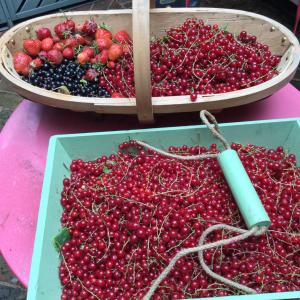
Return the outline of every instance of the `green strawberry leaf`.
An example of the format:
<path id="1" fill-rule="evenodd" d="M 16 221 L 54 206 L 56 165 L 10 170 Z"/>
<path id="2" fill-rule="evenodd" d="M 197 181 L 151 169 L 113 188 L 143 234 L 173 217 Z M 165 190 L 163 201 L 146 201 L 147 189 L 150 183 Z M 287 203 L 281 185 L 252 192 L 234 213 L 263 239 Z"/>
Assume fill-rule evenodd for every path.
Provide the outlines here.
<path id="1" fill-rule="evenodd" d="M 70 240 L 70 233 L 68 228 L 65 227 L 61 229 L 60 233 L 53 238 L 53 244 L 56 250 L 59 252 L 62 245 L 66 242 Z"/>
<path id="2" fill-rule="evenodd" d="M 99 28 L 109 30 L 109 28 L 110 28 L 107 24 L 103 23 L 99 26 Z"/>
<path id="3" fill-rule="evenodd" d="M 80 84 L 85 85 L 88 83 L 85 79 L 81 79 L 80 82 Z"/>

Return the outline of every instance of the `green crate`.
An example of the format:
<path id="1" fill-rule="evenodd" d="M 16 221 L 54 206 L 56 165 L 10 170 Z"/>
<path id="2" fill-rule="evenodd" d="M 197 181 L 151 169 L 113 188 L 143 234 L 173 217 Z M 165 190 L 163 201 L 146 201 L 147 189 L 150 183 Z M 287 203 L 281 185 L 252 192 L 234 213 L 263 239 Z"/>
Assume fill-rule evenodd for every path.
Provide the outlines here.
<path id="1" fill-rule="evenodd" d="M 81 158 L 87 160 L 91 160 L 103 155 L 107 155 L 118 150 L 118 144 L 129 138 L 143 140 L 155 146 L 165 149 L 171 145 L 179 146 L 184 144 L 191 145 L 202 145 L 206 146 L 216 142 L 205 126 L 189 126 L 185 127 L 179 127 L 107 132 L 52 136 L 50 140 L 41 201 L 40 206 L 34 248 L 30 276 L 27 298 L 29 300 L 56 300 L 60 299 L 61 288 L 58 275 L 59 255 L 54 248 L 51 240 L 60 232 L 60 218 L 62 211 L 60 203 L 60 193 L 63 187 L 61 182 L 65 176 L 69 176 L 68 167 L 72 159 Z M 220 124 L 222 132 L 228 140 L 245 144 L 250 143 L 275 148 L 281 145 L 287 150 L 300 156 L 300 119 L 285 119 L 281 120 L 261 121 Z M 290 292 L 254 295 L 218 297 L 219 300 L 264 300 L 287 299 L 300 299 L 300 291 L 296 292 Z M 208 300 L 213 298 L 204 298 Z"/>

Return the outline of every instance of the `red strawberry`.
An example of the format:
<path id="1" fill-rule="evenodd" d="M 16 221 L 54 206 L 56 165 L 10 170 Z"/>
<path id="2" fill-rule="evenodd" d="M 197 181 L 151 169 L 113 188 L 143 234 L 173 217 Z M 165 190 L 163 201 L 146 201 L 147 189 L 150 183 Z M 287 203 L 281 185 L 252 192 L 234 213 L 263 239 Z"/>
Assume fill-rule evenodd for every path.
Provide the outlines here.
<path id="1" fill-rule="evenodd" d="M 38 56 L 42 59 L 47 59 L 47 55 L 48 55 L 46 51 L 40 51 Z"/>
<path id="2" fill-rule="evenodd" d="M 64 39 L 64 43 L 65 47 L 71 47 L 73 48 L 78 46 L 78 42 L 76 38 L 72 37 L 67 38 L 65 41 Z"/>
<path id="3" fill-rule="evenodd" d="M 59 43 L 55 43 L 53 47 L 53 49 L 55 49 L 61 52 L 62 52 L 64 48 L 64 44 L 61 42 L 57 42 Z"/>
<path id="4" fill-rule="evenodd" d="M 109 61 L 110 60 L 115 61 L 119 59 L 123 54 L 123 49 L 121 45 L 117 44 L 113 44 L 110 48 L 108 54 Z"/>
<path id="5" fill-rule="evenodd" d="M 127 31 L 123 30 L 119 31 L 115 34 L 114 39 L 118 42 L 122 44 L 125 43 L 129 43 L 131 42 L 131 38 Z"/>
<path id="6" fill-rule="evenodd" d="M 100 38 L 96 40 L 97 45 L 100 51 L 105 50 L 103 49 L 108 49 L 110 48 L 112 44 L 112 40 L 107 38 Z"/>
<path id="7" fill-rule="evenodd" d="M 93 38 L 89 36 L 85 36 L 85 44 L 89 46 L 93 44 L 94 39 Z"/>
<path id="8" fill-rule="evenodd" d="M 40 28 L 36 31 L 37 37 L 38 39 L 42 41 L 43 39 L 47 38 L 51 38 L 52 36 L 51 32 L 49 28 Z"/>
<path id="9" fill-rule="evenodd" d="M 125 53 L 131 53 L 132 49 L 131 51 L 130 45 L 126 44 L 122 44 L 124 54 Z"/>
<path id="10" fill-rule="evenodd" d="M 91 58 L 95 56 L 95 54 L 94 49 L 89 47 L 85 47 L 82 52 L 87 53 L 88 57 Z"/>
<path id="11" fill-rule="evenodd" d="M 25 39 L 23 42 L 23 47 L 29 55 L 33 56 L 37 56 L 39 53 L 41 49 L 41 41 L 37 39 L 36 40 L 30 39 Z"/>
<path id="12" fill-rule="evenodd" d="M 58 37 L 61 38 L 65 38 L 66 36 L 64 35 L 67 35 L 67 28 L 65 24 L 63 23 L 57 23 L 59 24 L 55 25 L 54 30 Z"/>
<path id="13" fill-rule="evenodd" d="M 94 36 L 94 35 L 96 32 L 98 27 L 97 24 L 94 19 L 89 19 L 91 20 L 86 20 L 84 23 L 81 28 L 81 32 L 85 33 L 85 34 L 90 36 Z"/>
<path id="14" fill-rule="evenodd" d="M 47 53 L 48 60 L 53 64 L 56 65 L 62 64 L 61 63 L 63 59 L 63 56 L 61 52 L 56 49 L 53 49 L 51 50 Z"/>
<path id="15" fill-rule="evenodd" d="M 108 50 L 103 50 L 102 52 L 97 55 L 96 55 L 95 59 L 96 57 L 96 61 L 97 61 L 104 65 L 105 64 L 107 63 L 108 59 Z"/>
<path id="16" fill-rule="evenodd" d="M 112 98 L 121 98 L 124 96 L 122 94 L 117 92 L 113 92 L 111 95 Z"/>
<path id="17" fill-rule="evenodd" d="M 80 64 L 82 64 L 82 65 L 87 63 L 89 61 L 89 57 L 87 53 L 83 53 L 83 52 L 79 54 L 78 54 L 77 58 L 77 62 Z"/>
<path id="18" fill-rule="evenodd" d="M 27 76 L 29 73 L 29 68 L 31 61 L 32 63 L 32 58 L 28 55 L 23 52 L 19 51 L 13 55 L 13 61 L 14 67 L 17 73 Z"/>
<path id="19" fill-rule="evenodd" d="M 73 59 L 75 55 L 74 50 L 72 48 L 68 47 L 64 49 L 63 52 L 63 56 L 68 59 Z"/>
<path id="20" fill-rule="evenodd" d="M 112 39 L 112 33 L 108 30 L 106 25 L 102 25 L 101 28 L 97 29 L 96 33 L 95 34 L 95 38 L 96 40 L 100 38 L 107 38 Z"/>
<path id="21" fill-rule="evenodd" d="M 70 19 L 68 19 L 64 22 L 69 30 L 73 32 L 75 32 L 76 25 L 74 21 L 73 20 L 69 18 Z"/>
<path id="22" fill-rule="evenodd" d="M 54 30 L 58 37 L 62 38 L 66 38 L 72 34 L 75 30 L 75 25 L 74 21 L 69 19 L 70 20 L 64 21 L 66 22 L 58 23 L 54 28 Z"/>
<path id="23" fill-rule="evenodd" d="M 107 67 L 111 69 L 114 69 L 115 67 L 115 62 L 114 61 L 110 61 L 107 63 Z"/>
<path id="24" fill-rule="evenodd" d="M 96 70 L 91 68 L 87 70 L 85 74 L 84 79 L 86 79 L 88 81 L 96 81 L 99 74 L 100 73 Z"/>
<path id="25" fill-rule="evenodd" d="M 58 36 L 54 36 L 53 39 L 54 43 L 60 42 L 60 38 Z"/>
<path id="26" fill-rule="evenodd" d="M 49 37 L 44 39 L 43 39 L 41 43 L 41 49 L 45 51 L 48 51 L 52 49 L 54 44 L 53 39 Z"/>
<path id="27" fill-rule="evenodd" d="M 82 36 L 83 35 L 77 34 L 75 36 L 76 41 L 77 39 L 78 44 L 83 45 L 87 44 L 86 43 L 86 39 Z"/>
<path id="28" fill-rule="evenodd" d="M 33 67 L 33 69 L 38 69 L 43 65 L 43 61 L 39 58 L 35 58 L 30 64 L 31 67 Z"/>

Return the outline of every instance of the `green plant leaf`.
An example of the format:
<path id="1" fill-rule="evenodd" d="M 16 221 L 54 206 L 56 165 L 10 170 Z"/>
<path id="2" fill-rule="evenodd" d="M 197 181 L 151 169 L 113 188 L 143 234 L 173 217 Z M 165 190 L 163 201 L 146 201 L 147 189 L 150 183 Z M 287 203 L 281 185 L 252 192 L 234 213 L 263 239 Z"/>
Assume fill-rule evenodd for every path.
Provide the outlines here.
<path id="1" fill-rule="evenodd" d="M 110 169 L 106 166 L 103 167 L 103 171 L 106 175 L 107 174 L 111 172 L 111 169 Z"/>
<path id="2" fill-rule="evenodd" d="M 164 36 L 162 39 L 163 44 L 164 43 L 168 43 L 170 41 L 170 37 L 168 36 Z"/>
<path id="3" fill-rule="evenodd" d="M 70 233 L 68 228 L 65 227 L 61 229 L 60 233 L 53 238 L 53 244 L 56 250 L 59 252 L 62 245 L 66 242 L 70 240 Z"/>
<path id="4" fill-rule="evenodd" d="M 81 79 L 80 82 L 80 84 L 85 85 L 88 83 L 85 79 Z"/>
<path id="5" fill-rule="evenodd" d="M 103 23 L 99 26 L 99 28 L 109 30 L 109 26 L 107 24 Z"/>

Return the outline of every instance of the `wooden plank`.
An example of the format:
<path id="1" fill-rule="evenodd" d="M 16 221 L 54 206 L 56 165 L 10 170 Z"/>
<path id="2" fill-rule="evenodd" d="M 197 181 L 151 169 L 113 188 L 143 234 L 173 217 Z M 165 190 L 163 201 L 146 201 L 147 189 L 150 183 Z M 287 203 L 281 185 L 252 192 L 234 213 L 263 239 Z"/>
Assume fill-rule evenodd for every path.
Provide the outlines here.
<path id="1" fill-rule="evenodd" d="M 39 5 L 42 6 L 46 6 L 57 2 L 57 4 L 59 4 L 63 6 L 66 5 L 64 2 L 68 2 L 70 1 L 60 0 L 58 2 L 55 0 L 42 0 L 41 4 Z"/>
<path id="2" fill-rule="evenodd" d="M 152 123 L 154 120 L 151 97 L 151 81 L 150 58 L 150 46 L 149 23 L 149 0 L 133 0 L 132 5 L 133 10 L 132 13 L 133 35 L 133 52 L 134 68 L 135 88 L 138 117 L 141 123 Z"/>
<path id="3" fill-rule="evenodd" d="M 36 13 L 36 9 L 38 6 L 38 2 L 39 4 L 40 0 L 26 0 L 24 4 L 20 10 L 19 9 L 18 13 L 25 12 L 29 12 L 29 11 L 35 15 Z"/>

